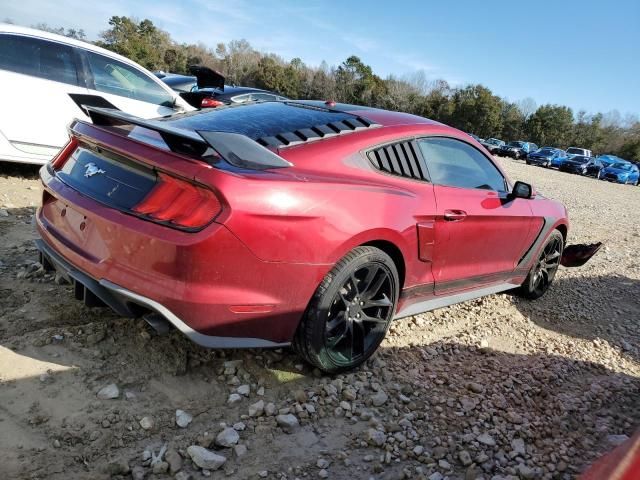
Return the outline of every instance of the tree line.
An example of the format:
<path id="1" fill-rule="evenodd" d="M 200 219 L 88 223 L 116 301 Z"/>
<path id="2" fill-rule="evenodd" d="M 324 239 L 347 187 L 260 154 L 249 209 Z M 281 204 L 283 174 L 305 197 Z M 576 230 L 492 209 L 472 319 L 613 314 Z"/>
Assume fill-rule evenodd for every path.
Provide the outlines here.
<path id="1" fill-rule="evenodd" d="M 531 98 L 516 103 L 497 96 L 488 87 L 478 84 L 453 87 L 443 80 L 431 80 L 422 72 L 400 77 L 391 75 L 385 78 L 379 76 L 357 56 L 350 56 L 338 66 L 329 66 L 324 62 L 318 66 L 307 66 L 299 57 L 288 61 L 275 54 L 257 51 L 245 40 L 237 40 L 211 48 L 203 43 L 193 44 L 179 43 L 148 19 L 140 20 L 123 16 L 113 16 L 95 44 L 125 56 L 151 70 L 187 74 L 189 65 L 199 64 L 213 68 L 225 75 L 228 84 L 256 87 L 274 91 L 293 99 L 322 99 L 402 111 L 430 118 L 485 138 L 494 137 L 506 140 L 528 140 L 540 145 L 564 148 L 572 145 L 589 149 L 601 154 L 610 153 L 634 161 L 640 161 L 640 122 L 637 116 L 622 117 L 616 112 L 590 114 L 584 111 L 575 112 L 567 106 L 549 104 L 537 106 Z M 55 29 L 41 23 L 35 27 L 85 40 L 83 29 Z"/>

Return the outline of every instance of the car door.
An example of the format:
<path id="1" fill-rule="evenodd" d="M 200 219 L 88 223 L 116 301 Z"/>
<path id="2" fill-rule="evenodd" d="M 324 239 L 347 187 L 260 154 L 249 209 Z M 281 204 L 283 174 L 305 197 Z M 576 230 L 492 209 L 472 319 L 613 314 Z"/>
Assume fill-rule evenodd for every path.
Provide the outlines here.
<path id="1" fill-rule="evenodd" d="M 436 214 L 432 269 L 436 295 L 476 287 L 485 284 L 503 282 L 514 269 L 532 241 L 533 222 L 530 201 L 525 199 L 513 199 L 507 194 L 508 185 L 501 172 L 488 157 L 471 145 L 458 139 L 446 137 L 428 137 L 419 139 L 418 144 L 433 183 L 436 202 Z"/>
<path id="2" fill-rule="evenodd" d="M 127 113 L 144 118 L 151 118 L 176 113 L 175 104 L 176 100 L 182 107 L 182 100 L 159 80 L 152 75 L 109 56 L 88 50 L 83 50 L 83 62 L 87 77 L 87 85 L 90 93 L 104 98 L 119 109 Z"/>
<path id="3" fill-rule="evenodd" d="M 4 114 L 0 116 L 0 131 L 17 149 L 37 155 L 52 156 L 68 139 L 67 126 L 75 116 L 82 116 L 82 112 L 70 98 L 69 93 L 87 94 L 87 90 L 83 85 L 83 80 L 78 69 L 78 60 L 73 47 L 59 42 L 21 34 L 3 33 L 0 37 L 0 105 Z"/>

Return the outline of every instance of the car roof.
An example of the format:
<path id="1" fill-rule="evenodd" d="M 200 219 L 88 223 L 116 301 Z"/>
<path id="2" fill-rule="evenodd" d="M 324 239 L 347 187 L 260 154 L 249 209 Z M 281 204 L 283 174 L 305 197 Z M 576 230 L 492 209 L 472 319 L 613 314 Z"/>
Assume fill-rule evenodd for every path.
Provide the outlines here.
<path id="1" fill-rule="evenodd" d="M 416 125 L 422 124 L 442 125 L 424 118 L 408 114 L 341 104 L 328 108 L 323 102 L 269 101 L 267 102 L 252 102 L 174 115 L 156 119 L 170 127 L 193 131 L 210 131 L 238 133 L 253 139 L 265 146 L 279 148 L 306 143 L 312 140 L 319 140 L 347 133 L 362 131 L 385 126 Z M 314 104 L 321 103 L 322 107 Z"/>

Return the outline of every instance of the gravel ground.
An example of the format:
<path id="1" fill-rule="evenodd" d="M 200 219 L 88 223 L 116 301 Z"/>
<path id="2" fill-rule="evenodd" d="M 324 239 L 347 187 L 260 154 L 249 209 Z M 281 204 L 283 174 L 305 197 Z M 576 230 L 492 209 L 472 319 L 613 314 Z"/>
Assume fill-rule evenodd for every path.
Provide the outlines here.
<path id="1" fill-rule="evenodd" d="M 571 213 L 570 243 L 605 241 L 605 248 L 583 268 L 561 270 L 552 289 L 541 299 L 532 303 L 506 295 L 496 295 L 396 322 L 379 352 L 361 370 L 331 378 L 309 368 L 289 351 L 212 351 L 196 347 L 176 333 L 158 337 L 141 321 L 122 319 L 104 309 L 89 309 L 74 300 L 70 286 L 59 284 L 37 266 L 32 219 L 40 194 L 35 168 L 0 165 L 0 470 L 0 478 L 51 479 L 147 478 L 184 480 L 205 478 L 458 479 L 570 479 L 640 426 L 640 223 L 640 188 L 612 184 L 500 159 L 512 178 L 532 182 L 544 195 L 564 201 Z"/>

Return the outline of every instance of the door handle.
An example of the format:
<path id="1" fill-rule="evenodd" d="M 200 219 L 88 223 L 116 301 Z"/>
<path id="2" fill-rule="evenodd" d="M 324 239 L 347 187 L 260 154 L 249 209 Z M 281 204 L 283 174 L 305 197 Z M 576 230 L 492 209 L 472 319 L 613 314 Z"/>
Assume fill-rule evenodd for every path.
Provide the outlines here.
<path id="1" fill-rule="evenodd" d="M 446 210 L 444 213 L 444 218 L 446 221 L 450 221 L 455 222 L 464 220 L 468 214 L 464 211 L 460 210 Z"/>

